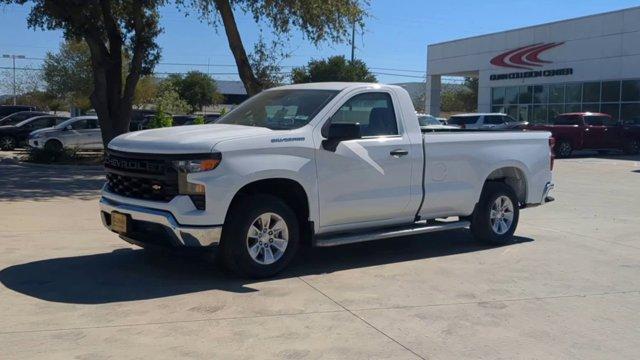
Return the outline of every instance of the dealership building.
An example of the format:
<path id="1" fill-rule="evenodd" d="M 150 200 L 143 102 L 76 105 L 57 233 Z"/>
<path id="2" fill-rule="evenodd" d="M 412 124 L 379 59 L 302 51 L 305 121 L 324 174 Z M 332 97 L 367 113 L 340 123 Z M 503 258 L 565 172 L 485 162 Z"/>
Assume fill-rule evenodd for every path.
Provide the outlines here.
<path id="1" fill-rule="evenodd" d="M 456 76 L 475 77 L 479 79 L 478 112 L 504 112 L 515 118 L 535 123 L 546 123 L 560 113 L 586 111 L 607 113 L 617 120 L 640 123 L 640 7 L 627 9 L 457 40 L 429 45 L 427 52 L 427 77 L 426 112 L 437 116 L 440 110 L 441 80 L 443 76 Z"/>

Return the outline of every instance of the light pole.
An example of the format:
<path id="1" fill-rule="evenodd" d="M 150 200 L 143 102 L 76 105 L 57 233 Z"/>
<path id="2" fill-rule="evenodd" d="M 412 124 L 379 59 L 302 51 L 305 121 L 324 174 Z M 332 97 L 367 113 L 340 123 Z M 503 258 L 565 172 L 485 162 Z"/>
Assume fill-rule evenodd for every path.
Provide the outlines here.
<path id="1" fill-rule="evenodd" d="M 16 64 L 15 59 L 24 59 L 25 57 L 24 55 L 8 54 L 3 54 L 2 57 L 5 58 L 11 58 L 13 63 L 13 105 L 16 105 Z"/>

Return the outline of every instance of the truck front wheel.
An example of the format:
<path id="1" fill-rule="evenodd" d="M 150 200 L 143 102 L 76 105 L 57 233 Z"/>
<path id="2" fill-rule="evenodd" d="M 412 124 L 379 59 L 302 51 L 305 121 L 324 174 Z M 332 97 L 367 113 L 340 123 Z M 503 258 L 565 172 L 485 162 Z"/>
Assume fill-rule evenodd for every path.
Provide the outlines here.
<path id="1" fill-rule="evenodd" d="M 488 182 L 485 186 L 479 202 L 471 218 L 471 230 L 475 238 L 481 241 L 494 245 L 504 245 L 513 243 L 513 234 L 517 226 L 519 218 L 519 210 L 517 197 L 512 188 L 504 183 L 498 182 Z"/>
<path id="2" fill-rule="evenodd" d="M 285 268 L 294 256 L 297 250 L 299 242 L 299 225 L 296 215 L 286 203 L 276 197 L 258 194 L 243 196 L 240 200 L 236 201 L 230 210 L 229 217 L 224 225 L 221 252 L 223 263 L 230 270 L 240 275 L 255 278 L 263 278 L 273 276 Z"/>

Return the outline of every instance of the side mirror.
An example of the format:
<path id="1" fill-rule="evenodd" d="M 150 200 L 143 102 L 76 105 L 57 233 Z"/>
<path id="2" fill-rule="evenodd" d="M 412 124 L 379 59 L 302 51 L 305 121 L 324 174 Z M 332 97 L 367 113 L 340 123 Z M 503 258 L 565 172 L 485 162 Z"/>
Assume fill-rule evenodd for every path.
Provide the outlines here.
<path id="1" fill-rule="evenodd" d="M 69 131 L 72 130 L 72 126 L 71 125 L 67 125 L 64 129 L 65 131 Z"/>
<path id="2" fill-rule="evenodd" d="M 323 148 L 329 151 L 335 151 L 339 143 L 343 141 L 362 138 L 361 133 L 360 124 L 356 123 L 336 123 L 330 125 L 326 134 L 327 139 L 322 142 Z"/>

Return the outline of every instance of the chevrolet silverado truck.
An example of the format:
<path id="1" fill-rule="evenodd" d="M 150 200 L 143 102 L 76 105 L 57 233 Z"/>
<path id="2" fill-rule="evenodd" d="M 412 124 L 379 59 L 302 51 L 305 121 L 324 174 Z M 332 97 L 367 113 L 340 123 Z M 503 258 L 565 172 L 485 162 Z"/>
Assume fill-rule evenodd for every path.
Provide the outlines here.
<path id="1" fill-rule="evenodd" d="M 555 117 L 550 125 L 544 124 L 530 125 L 526 129 L 550 131 L 555 141 L 555 154 L 560 158 L 565 158 L 570 156 L 574 150 L 609 150 L 613 149 L 620 150 L 627 154 L 638 154 L 640 150 L 640 132 L 630 125 L 621 123 L 612 119 L 610 115 L 602 113 L 582 112 L 561 114 Z"/>
<path id="2" fill-rule="evenodd" d="M 118 136 L 108 144 L 105 165 L 107 179 L 100 202 L 101 217 L 105 226 L 126 241 L 146 248 L 197 249 L 214 252 L 226 267 L 244 276 L 260 278 L 275 275 L 290 262 L 301 244 L 323 247 L 464 228 L 468 228 L 476 239 L 493 244 L 510 244 L 518 222 L 520 209 L 543 204 L 551 200 L 553 157 L 549 132 L 477 131 L 457 129 L 421 129 L 409 93 L 397 86 L 364 83 L 318 83 L 286 86 L 266 90 L 246 101 L 213 124 L 145 130 Z"/>

